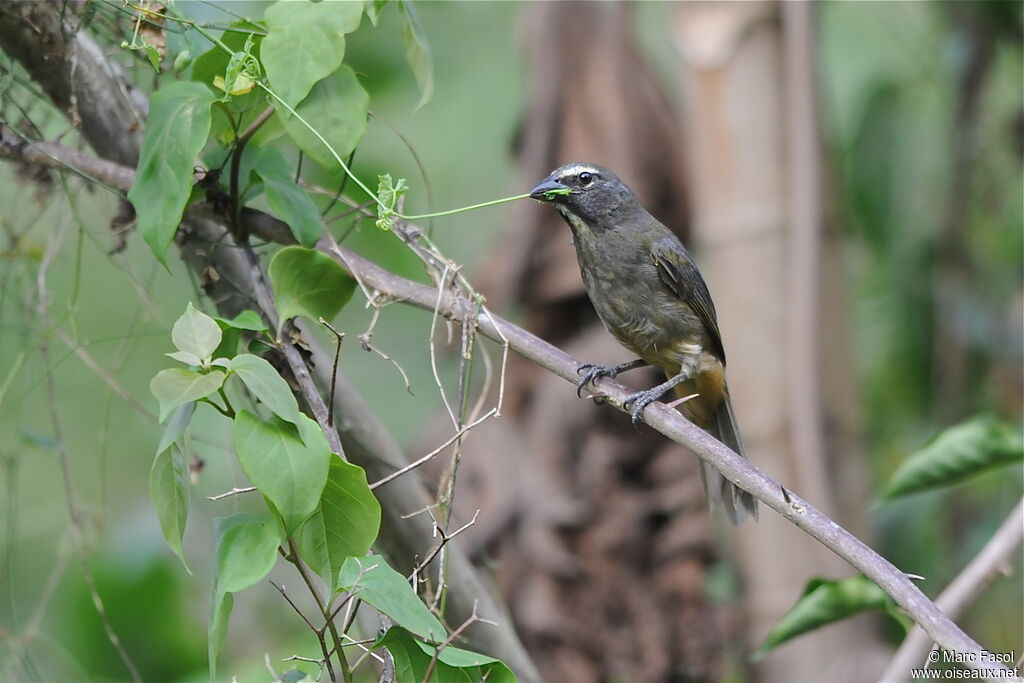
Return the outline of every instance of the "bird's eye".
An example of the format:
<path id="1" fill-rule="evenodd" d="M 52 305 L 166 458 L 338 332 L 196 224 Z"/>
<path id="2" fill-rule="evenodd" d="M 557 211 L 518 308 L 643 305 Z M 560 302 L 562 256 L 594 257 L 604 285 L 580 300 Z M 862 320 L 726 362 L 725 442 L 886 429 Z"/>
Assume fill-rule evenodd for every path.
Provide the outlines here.
<path id="1" fill-rule="evenodd" d="M 594 175 L 589 172 L 583 172 L 578 175 L 578 181 L 580 185 L 584 187 L 588 186 L 592 183 L 594 179 Z"/>

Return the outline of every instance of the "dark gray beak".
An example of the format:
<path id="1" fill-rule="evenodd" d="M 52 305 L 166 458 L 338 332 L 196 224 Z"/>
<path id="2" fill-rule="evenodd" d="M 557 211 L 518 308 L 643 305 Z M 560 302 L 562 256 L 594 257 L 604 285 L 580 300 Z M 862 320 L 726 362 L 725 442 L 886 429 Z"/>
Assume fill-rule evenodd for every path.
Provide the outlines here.
<path id="1" fill-rule="evenodd" d="M 544 202 L 549 202 L 556 201 L 558 197 L 563 195 L 553 195 L 547 194 L 553 191 L 559 191 L 563 192 L 569 188 L 551 177 L 549 177 L 536 186 L 530 193 L 530 197 L 536 200 Z"/>

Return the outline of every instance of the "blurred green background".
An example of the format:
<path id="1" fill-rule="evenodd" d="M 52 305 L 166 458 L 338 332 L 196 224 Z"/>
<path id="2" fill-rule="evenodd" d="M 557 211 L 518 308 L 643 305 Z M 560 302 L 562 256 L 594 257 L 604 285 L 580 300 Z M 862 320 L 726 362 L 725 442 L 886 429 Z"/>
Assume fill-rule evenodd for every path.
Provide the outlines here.
<path id="1" fill-rule="evenodd" d="M 204 498 L 245 482 L 224 448 L 229 437 L 222 422 L 199 410 L 195 447 L 207 466 L 195 489 L 185 548 L 196 575 L 188 576 L 162 542 L 145 483 L 160 430 L 75 355 L 57 331 L 74 340 L 144 408 L 155 413 L 148 380 L 168 363 L 170 324 L 200 294 L 180 262 L 161 270 L 137 235 L 129 235 L 125 252 L 114 254 L 109 221 L 118 208 L 115 198 L 74 178 L 46 187 L 28 182 L 12 164 L 0 164 L 0 217 L 5 242 L 0 249 L 0 493 L 3 536 L 0 563 L 0 680 L 129 680 L 100 624 L 69 536 L 68 505 L 56 447 L 58 437 L 67 448 L 73 495 L 86 515 L 88 562 L 112 624 L 147 681 L 206 680 L 206 614 L 211 573 L 212 519 L 246 506 L 239 496 L 217 505 Z M 970 49 L 958 9 L 942 3 L 826 3 L 819 5 L 819 72 L 828 159 L 829 213 L 844 235 L 854 338 L 874 483 L 879 489 L 904 456 L 957 419 L 988 410 L 1021 423 L 1022 257 L 1024 250 L 1022 69 L 1019 2 L 987 4 L 994 52 L 980 98 L 977 142 L 957 254 L 948 254 L 950 209 L 960 76 Z M 515 171 L 512 144 L 527 87 L 517 28 L 526 3 L 423 2 L 417 6 L 435 57 L 436 90 L 432 102 L 413 112 L 419 93 L 405 62 L 393 6 L 387 6 L 376 29 L 365 23 L 348 41 L 346 60 L 360 75 L 375 115 L 353 162 L 356 174 L 367 180 L 384 171 L 411 181 L 407 210 L 428 211 L 426 187 L 409 150 L 384 120 L 406 137 L 426 167 L 435 209 L 459 206 L 527 191 Z M 944 586 L 988 538 L 1024 490 L 1018 468 L 978 477 L 967 485 L 873 506 L 870 513 L 886 558 L 927 577 L 921 587 L 931 595 Z M 387 306 L 379 320 L 375 343 L 408 371 L 415 397 L 403 392 L 394 366 L 352 344 L 344 348 L 341 364 L 390 429 L 417 453 L 416 435 L 439 408 L 425 348 L 430 315 L 402 306 Z M 222 667 L 245 681 L 267 680 L 262 657 L 312 651 L 310 637 L 269 586 L 260 585 L 237 599 Z M 471 275 L 478 256 L 494 247 L 516 210 L 512 205 L 437 220 L 434 240 Z M 1022 583 L 1003 580 L 984 596 L 963 623 L 979 641 L 1008 651 L 1021 643 Z M 345 244 L 404 276 L 424 279 L 419 263 L 390 235 L 365 222 L 348 236 Z M 666 3 L 637 3 L 633 14 L 643 45 L 662 74 L 672 70 Z M 943 338 L 963 347 L 967 366 L 954 398 L 944 392 Z M 352 339 L 365 329 L 368 318 L 358 294 L 338 322 Z M 49 320 L 36 314 L 37 276 L 45 252 L 59 242 L 45 277 Z M 46 130 L 62 130 L 60 117 L 40 105 L 31 111 Z M 222 18 L 216 6 L 179 3 L 200 18 Z M 234 2 L 230 11 L 260 18 L 262 5 Z M 30 631 L 27 647 L 10 637 Z M 135 61 L 140 80 L 148 66 Z"/>

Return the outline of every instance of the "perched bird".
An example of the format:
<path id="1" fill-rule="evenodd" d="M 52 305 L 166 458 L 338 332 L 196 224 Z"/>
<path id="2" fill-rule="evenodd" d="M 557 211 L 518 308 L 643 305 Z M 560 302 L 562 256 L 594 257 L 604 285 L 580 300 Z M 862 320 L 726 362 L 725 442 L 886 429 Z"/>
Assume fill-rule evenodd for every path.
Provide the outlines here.
<path id="1" fill-rule="evenodd" d="M 601 377 L 614 377 L 622 372 L 649 364 L 663 370 L 668 380 L 648 390 L 630 395 L 626 403 L 635 424 L 647 406 L 672 388 L 679 397 L 697 395 L 682 403 L 679 410 L 696 424 L 736 452 L 744 455 L 725 380 L 725 355 L 713 304 L 708 289 L 689 253 L 671 231 L 651 215 L 618 177 L 603 167 L 587 163 L 573 163 L 558 168 L 532 190 L 530 197 L 555 206 L 570 227 L 585 289 L 601 321 L 617 340 L 640 359 L 610 367 L 588 364 L 581 365 L 578 389 Z M 701 461 L 701 475 L 711 508 L 721 504 L 730 520 L 738 526 L 747 516 L 757 517 L 757 503 L 751 494 L 736 487 L 710 464 Z"/>

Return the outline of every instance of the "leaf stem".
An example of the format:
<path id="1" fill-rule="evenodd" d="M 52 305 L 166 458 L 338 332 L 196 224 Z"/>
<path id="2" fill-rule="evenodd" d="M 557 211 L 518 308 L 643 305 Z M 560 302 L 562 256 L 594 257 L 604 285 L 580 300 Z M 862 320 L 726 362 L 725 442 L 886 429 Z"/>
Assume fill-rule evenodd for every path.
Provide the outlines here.
<path id="1" fill-rule="evenodd" d="M 424 214 L 408 215 L 397 213 L 393 215 L 404 220 L 418 220 L 446 216 L 478 209 L 527 198 L 531 195 L 527 193 L 522 194 L 463 207 L 444 211 Z"/>

